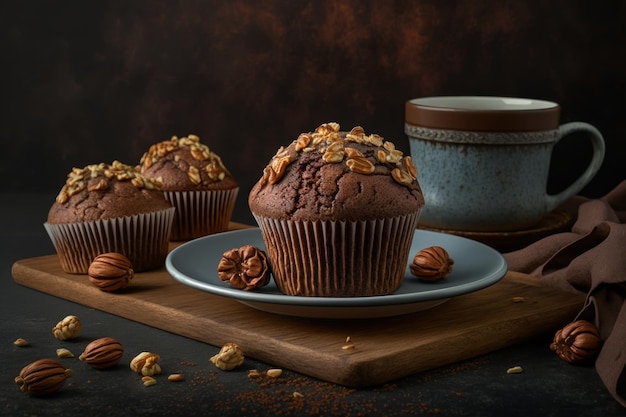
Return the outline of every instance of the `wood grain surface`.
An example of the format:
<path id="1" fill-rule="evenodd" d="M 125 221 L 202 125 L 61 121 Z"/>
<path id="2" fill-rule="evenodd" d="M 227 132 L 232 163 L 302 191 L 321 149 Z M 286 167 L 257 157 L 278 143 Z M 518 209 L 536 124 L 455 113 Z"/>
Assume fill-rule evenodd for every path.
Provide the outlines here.
<path id="1" fill-rule="evenodd" d="M 286 368 L 327 381 L 354 387 L 378 385 L 411 374 L 449 364 L 500 349 L 546 331 L 555 330 L 572 320 L 583 304 L 584 297 L 541 287 L 534 278 L 510 271 L 500 282 L 486 289 L 454 298 L 429 310 L 389 318 L 336 320 L 290 317 L 259 311 L 234 300 L 195 290 L 176 281 L 163 269 L 136 274 L 131 285 L 120 293 L 105 293 L 91 285 L 86 275 L 64 274 L 56 255 L 19 260 L 12 265 L 14 282 L 49 294 L 219 347 L 228 342 L 235 342 L 241 346 L 246 355 L 274 366 Z M 354 349 L 342 349 L 348 336 L 354 344 Z M 524 297 L 521 302 L 514 297 Z"/>

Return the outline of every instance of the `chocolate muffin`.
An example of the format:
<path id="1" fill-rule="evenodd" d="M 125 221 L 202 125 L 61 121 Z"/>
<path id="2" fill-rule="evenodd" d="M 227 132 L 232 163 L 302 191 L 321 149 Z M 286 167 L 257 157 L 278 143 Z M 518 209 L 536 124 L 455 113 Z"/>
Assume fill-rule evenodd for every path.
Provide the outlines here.
<path id="1" fill-rule="evenodd" d="M 146 178 L 130 166 L 114 161 L 111 165 L 103 163 L 85 166 L 84 168 L 73 168 L 48 213 L 47 221 L 44 225 L 57 251 L 63 271 L 70 273 L 86 273 L 93 259 L 101 253 L 116 252 L 123 254 L 131 261 L 134 270 L 138 272 L 162 266 L 167 255 L 170 232 L 175 209 L 164 197 L 159 184 L 154 180 Z"/>
<path id="2" fill-rule="evenodd" d="M 140 170 L 144 176 L 157 179 L 160 183 L 166 199 L 176 207 L 176 212 L 170 240 L 187 240 L 227 230 L 233 211 L 239 187 L 233 176 L 226 168 L 218 155 L 210 151 L 209 147 L 201 143 L 199 137 L 195 135 L 180 138 L 174 136 L 169 140 L 153 144 L 140 160 Z"/>
<path id="3" fill-rule="evenodd" d="M 327 123 L 318 127 L 314 132 L 304 133 L 286 147 L 281 147 L 265 169 L 261 178 L 254 186 L 249 195 L 249 206 L 261 230 L 276 284 L 283 293 L 290 295 L 340 297 L 383 295 L 395 291 L 402 283 L 413 236 L 424 200 L 417 178 L 417 171 L 410 158 L 395 148 L 394 144 L 375 134 L 367 135 L 360 126 L 348 132 L 342 131 L 337 123 Z"/>

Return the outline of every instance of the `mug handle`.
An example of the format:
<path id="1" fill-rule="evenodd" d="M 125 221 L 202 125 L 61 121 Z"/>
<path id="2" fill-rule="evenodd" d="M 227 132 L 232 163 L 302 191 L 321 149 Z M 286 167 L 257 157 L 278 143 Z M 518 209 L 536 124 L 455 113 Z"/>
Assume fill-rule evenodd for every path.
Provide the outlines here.
<path id="1" fill-rule="evenodd" d="M 587 123 L 581 122 L 571 122 L 559 126 L 559 141 L 569 134 L 576 132 L 582 132 L 586 133 L 592 144 L 593 150 L 591 161 L 583 173 L 570 185 L 562 191 L 553 195 L 546 194 L 546 198 L 547 212 L 552 211 L 579 192 L 585 186 L 589 183 L 599 170 L 603 162 L 605 154 L 605 143 L 602 134 L 593 126 Z"/>

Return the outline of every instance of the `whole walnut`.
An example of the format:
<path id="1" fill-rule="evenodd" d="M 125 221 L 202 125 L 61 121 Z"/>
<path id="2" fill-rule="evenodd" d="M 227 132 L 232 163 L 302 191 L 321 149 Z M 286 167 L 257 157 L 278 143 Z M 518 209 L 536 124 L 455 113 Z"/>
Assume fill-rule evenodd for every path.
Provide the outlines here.
<path id="1" fill-rule="evenodd" d="M 88 274 L 90 282 L 101 290 L 108 292 L 116 291 L 127 287 L 130 283 L 134 275 L 134 271 L 130 260 L 123 254 L 112 252 L 97 255 L 90 265 L 88 270 Z"/>
<path id="2" fill-rule="evenodd" d="M 79 357 L 79 360 L 86 362 L 96 369 L 103 369 L 113 367 L 119 363 L 123 355 L 124 350 L 123 347 L 119 341 L 110 337 L 103 337 L 90 342 L 85 348 L 83 352 Z"/>
<path id="3" fill-rule="evenodd" d="M 37 360 L 25 366 L 14 380 L 22 392 L 29 392 L 34 395 L 39 396 L 49 395 L 57 391 L 64 385 L 67 378 L 71 377 L 72 371 L 64 366 L 56 360 L 46 358 Z"/>
<path id="4" fill-rule="evenodd" d="M 602 343 L 597 327 L 588 321 L 582 320 L 577 320 L 567 325 L 556 332 L 553 341 L 550 345 L 550 349 L 556 353 L 560 358 L 570 363 L 579 363 L 592 360 L 596 357 L 601 347 Z"/>
<path id="5" fill-rule="evenodd" d="M 411 273 L 423 281 L 430 282 L 436 281 L 445 278 L 452 270 L 454 262 L 450 257 L 447 251 L 443 248 L 439 246 L 433 246 L 420 250 L 415 256 L 412 263 L 409 266 Z"/>
<path id="6" fill-rule="evenodd" d="M 270 270 L 266 253 L 257 247 L 252 245 L 246 245 L 239 248 L 232 249 L 224 253 L 218 265 L 217 269 L 220 280 L 227 282 L 235 288 L 248 291 L 265 286 L 269 283 L 270 275 Z"/>

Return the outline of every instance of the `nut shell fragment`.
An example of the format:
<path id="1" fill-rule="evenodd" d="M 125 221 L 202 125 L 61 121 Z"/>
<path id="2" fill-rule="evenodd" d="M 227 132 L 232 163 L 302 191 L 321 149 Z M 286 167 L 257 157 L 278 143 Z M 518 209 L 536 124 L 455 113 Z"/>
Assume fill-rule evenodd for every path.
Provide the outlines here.
<path id="1" fill-rule="evenodd" d="M 416 254 L 410 267 L 411 273 L 416 276 L 422 281 L 431 282 L 443 279 L 451 272 L 454 262 L 445 249 L 439 246 L 432 246 L 421 250 Z"/>
<path id="2" fill-rule="evenodd" d="M 79 356 L 79 360 L 84 361 L 96 369 L 103 369 L 113 367 L 119 363 L 123 355 L 123 347 L 119 341 L 110 337 L 104 337 L 95 340 L 88 344 L 81 355 Z"/>
<path id="3" fill-rule="evenodd" d="M 221 349 L 219 353 L 210 358 L 210 361 L 217 367 L 223 370 L 231 370 L 240 365 L 244 362 L 245 357 L 242 351 L 238 345 L 234 343 L 227 343 Z"/>
<path id="4" fill-rule="evenodd" d="M 34 395 L 41 396 L 52 394 L 60 389 L 64 384 L 67 378 L 71 377 L 72 371 L 64 366 L 56 360 L 47 358 L 35 361 L 29 364 L 22 369 L 19 374 L 14 380 L 22 392 L 29 392 Z"/>

